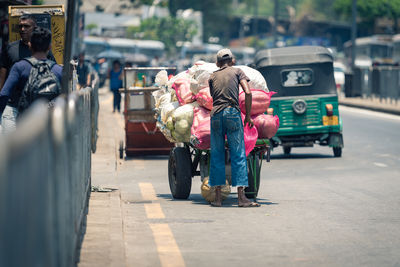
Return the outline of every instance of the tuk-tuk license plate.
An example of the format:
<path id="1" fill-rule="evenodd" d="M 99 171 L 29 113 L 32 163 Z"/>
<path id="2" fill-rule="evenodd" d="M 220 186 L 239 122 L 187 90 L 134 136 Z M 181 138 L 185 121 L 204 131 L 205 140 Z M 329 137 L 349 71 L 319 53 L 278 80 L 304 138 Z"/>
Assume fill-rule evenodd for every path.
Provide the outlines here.
<path id="1" fill-rule="evenodd" d="M 323 125 L 325 126 L 334 125 L 338 125 L 338 116 L 323 116 Z"/>

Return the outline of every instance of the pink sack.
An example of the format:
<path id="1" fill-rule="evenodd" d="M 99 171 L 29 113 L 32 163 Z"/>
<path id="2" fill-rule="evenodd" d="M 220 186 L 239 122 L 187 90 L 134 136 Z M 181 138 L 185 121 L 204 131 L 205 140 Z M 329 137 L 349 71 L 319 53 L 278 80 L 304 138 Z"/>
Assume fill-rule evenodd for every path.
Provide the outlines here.
<path id="1" fill-rule="evenodd" d="M 190 79 L 184 78 L 178 78 L 174 83 L 172 86 L 172 87 L 176 92 L 177 97 L 180 104 L 180 105 L 184 105 L 193 102 L 194 100 L 192 99 L 193 95 L 190 89 Z"/>
<path id="2" fill-rule="evenodd" d="M 269 107 L 271 98 L 271 96 L 275 94 L 277 92 L 269 91 L 271 92 L 266 92 L 262 90 L 252 89 L 251 88 L 252 95 L 252 99 L 251 116 L 265 113 Z M 245 106 L 245 94 L 246 93 L 242 92 L 239 95 L 239 103 L 242 113 L 246 113 Z"/>
<path id="3" fill-rule="evenodd" d="M 257 128 L 253 126 L 251 129 L 248 125 L 245 125 L 243 131 L 244 129 L 244 142 L 245 144 L 246 158 L 249 154 L 254 148 L 256 144 L 258 137 L 258 135 Z M 245 115 L 242 113 L 241 113 L 242 119 L 243 124 L 244 122 Z"/>
<path id="4" fill-rule="evenodd" d="M 212 110 L 213 104 L 213 100 L 210 94 L 210 90 L 209 87 L 207 87 L 202 89 L 201 89 L 198 94 L 196 94 L 195 98 L 199 105 L 209 110 Z"/>
<path id="5" fill-rule="evenodd" d="M 207 110 L 201 107 L 196 107 L 198 108 L 194 108 L 194 117 L 192 126 L 191 131 L 192 136 L 191 137 L 191 143 L 195 146 L 200 149 L 209 149 L 210 147 L 211 140 L 210 135 L 210 111 Z"/>
<path id="6" fill-rule="evenodd" d="M 278 130 L 279 126 L 279 118 L 276 114 L 275 116 L 270 115 L 262 114 L 253 118 L 253 120 L 254 124 L 258 131 L 258 137 L 261 138 L 271 138 L 275 135 Z"/>

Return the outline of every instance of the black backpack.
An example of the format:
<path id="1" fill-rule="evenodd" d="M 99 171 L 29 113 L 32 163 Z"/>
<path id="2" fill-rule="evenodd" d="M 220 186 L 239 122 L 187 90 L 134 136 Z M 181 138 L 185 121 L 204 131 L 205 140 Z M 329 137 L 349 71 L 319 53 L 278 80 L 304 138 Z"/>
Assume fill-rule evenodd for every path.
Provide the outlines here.
<path id="1" fill-rule="evenodd" d="M 20 112 L 28 108 L 31 103 L 36 100 L 40 98 L 48 99 L 49 102 L 61 94 L 61 86 L 57 77 L 51 70 L 56 63 L 50 60 L 39 60 L 33 57 L 29 58 L 25 58 L 24 60 L 28 61 L 32 66 L 28 80 L 22 92 L 21 97 L 19 103 L 19 110 Z"/>

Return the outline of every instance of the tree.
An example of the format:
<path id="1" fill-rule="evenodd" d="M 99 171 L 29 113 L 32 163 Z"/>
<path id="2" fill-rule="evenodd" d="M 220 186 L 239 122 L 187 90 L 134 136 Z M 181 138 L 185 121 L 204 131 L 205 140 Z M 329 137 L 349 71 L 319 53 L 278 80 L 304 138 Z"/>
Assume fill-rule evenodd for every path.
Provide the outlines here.
<path id="1" fill-rule="evenodd" d="M 171 15 L 176 16 L 177 10 L 182 9 L 188 9 L 190 8 L 197 11 L 201 11 L 203 15 L 203 24 L 204 32 L 203 36 L 205 42 L 210 38 L 208 37 L 217 36 L 222 37 L 222 39 L 228 39 L 227 33 L 230 26 L 227 21 L 227 17 L 231 15 L 231 0 L 217 0 L 219 1 L 211 0 L 169 0 L 169 4 L 168 7 Z"/>
<path id="2" fill-rule="evenodd" d="M 165 45 L 168 54 L 174 54 L 176 51 L 176 43 L 179 41 L 189 41 L 196 34 L 196 30 L 193 22 L 177 18 L 171 17 L 165 17 L 161 18 L 153 17 L 154 18 L 144 19 L 139 27 L 128 27 L 127 32 L 128 37 L 133 38 L 138 38 L 162 41 Z"/>
<path id="3" fill-rule="evenodd" d="M 361 27 L 372 29 L 374 25 L 376 19 L 384 17 L 393 19 L 395 24 L 395 30 L 397 33 L 398 29 L 397 21 L 400 16 L 400 0 L 366 0 L 362 1 L 358 0 L 357 3 L 357 10 L 358 16 L 361 21 Z M 352 0 L 336 0 L 334 4 L 334 9 L 346 19 L 351 19 L 351 14 Z"/>

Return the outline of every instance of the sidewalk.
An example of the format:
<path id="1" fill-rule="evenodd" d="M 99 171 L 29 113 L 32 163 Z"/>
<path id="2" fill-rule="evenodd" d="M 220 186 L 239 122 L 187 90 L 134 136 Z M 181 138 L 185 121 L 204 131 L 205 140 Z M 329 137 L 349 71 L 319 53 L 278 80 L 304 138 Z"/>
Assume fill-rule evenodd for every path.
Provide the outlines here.
<path id="1" fill-rule="evenodd" d="M 384 99 L 380 100 L 379 98 L 366 98 L 356 97 L 352 98 L 348 97 L 342 97 L 340 98 L 339 99 L 339 104 L 341 105 L 359 108 L 371 110 L 381 112 L 393 114 L 398 115 L 400 115 L 400 99 L 399 101 Z"/>
<path id="2" fill-rule="evenodd" d="M 89 212 L 87 218 L 87 230 L 83 241 L 79 265 L 81 267 L 122 266 L 126 266 L 123 236 L 123 224 L 121 206 L 121 199 L 120 192 L 117 181 L 117 173 L 120 162 L 117 153 L 120 140 L 123 140 L 124 132 L 122 114 L 112 113 L 112 94 L 104 87 L 99 90 L 100 103 L 99 118 L 99 135 L 96 154 L 92 154 L 92 186 L 101 192 L 92 192 L 89 202 Z"/>

